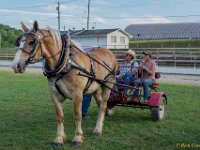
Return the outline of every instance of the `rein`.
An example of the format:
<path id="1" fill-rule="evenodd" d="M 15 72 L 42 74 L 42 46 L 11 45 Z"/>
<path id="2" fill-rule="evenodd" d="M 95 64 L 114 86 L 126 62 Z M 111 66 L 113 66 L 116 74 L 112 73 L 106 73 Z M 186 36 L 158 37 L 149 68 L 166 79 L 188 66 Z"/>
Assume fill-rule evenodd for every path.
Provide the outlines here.
<path id="1" fill-rule="evenodd" d="M 96 56 L 100 59 L 101 59 L 103 63 L 103 64 L 98 61 L 87 53 L 81 50 L 75 45 L 72 45 L 78 49 L 78 51 L 79 51 L 90 58 L 91 59 L 99 64 L 105 68 L 110 72 L 112 72 L 112 69 L 103 61 L 99 56 L 95 55 Z"/>

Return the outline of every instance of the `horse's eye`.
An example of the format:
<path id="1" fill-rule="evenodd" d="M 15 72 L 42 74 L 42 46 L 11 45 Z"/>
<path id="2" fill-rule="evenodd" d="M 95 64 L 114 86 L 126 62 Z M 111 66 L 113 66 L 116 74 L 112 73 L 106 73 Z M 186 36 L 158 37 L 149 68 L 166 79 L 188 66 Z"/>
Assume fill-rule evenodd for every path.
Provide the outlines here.
<path id="1" fill-rule="evenodd" d="M 35 40 L 31 41 L 27 44 L 30 46 L 31 46 L 35 44 Z"/>

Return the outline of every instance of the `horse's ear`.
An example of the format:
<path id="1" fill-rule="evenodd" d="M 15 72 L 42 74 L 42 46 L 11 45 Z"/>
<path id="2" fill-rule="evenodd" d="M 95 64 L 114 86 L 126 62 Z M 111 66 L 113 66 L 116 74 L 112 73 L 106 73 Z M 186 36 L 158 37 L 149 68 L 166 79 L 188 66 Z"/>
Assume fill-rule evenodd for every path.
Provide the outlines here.
<path id="1" fill-rule="evenodd" d="M 39 27 L 38 28 L 38 23 L 35 19 L 33 26 L 33 31 L 36 32 L 38 31 Z"/>
<path id="2" fill-rule="evenodd" d="M 30 31 L 29 30 L 23 22 L 21 22 L 21 26 L 24 31 L 26 32 Z"/>

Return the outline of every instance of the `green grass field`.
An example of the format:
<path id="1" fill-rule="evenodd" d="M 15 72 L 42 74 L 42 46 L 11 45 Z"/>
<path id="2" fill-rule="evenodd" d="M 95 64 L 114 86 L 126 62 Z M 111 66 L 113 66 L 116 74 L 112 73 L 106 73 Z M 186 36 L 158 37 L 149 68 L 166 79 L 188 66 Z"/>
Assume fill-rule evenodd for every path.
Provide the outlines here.
<path id="1" fill-rule="evenodd" d="M 111 117 L 106 117 L 103 133 L 101 137 L 97 138 L 92 135 L 92 131 L 95 125 L 97 114 L 97 107 L 94 101 L 91 105 L 87 118 L 83 121 L 82 126 L 84 133 L 84 143 L 79 147 L 72 147 L 71 142 L 74 135 L 75 129 L 72 111 L 73 107 L 71 100 L 64 103 L 65 117 L 65 130 L 68 136 L 68 141 L 62 149 L 69 150 L 143 150 L 163 150 L 186 149 L 188 148 L 182 148 L 177 144 L 195 144 L 200 146 L 200 98 L 200 86 L 195 86 L 171 84 L 161 83 L 160 87 L 160 91 L 165 91 L 168 96 L 168 110 L 166 119 L 160 122 L 152 122 L 150 118 L 150 111 L 138 109 L 118 107 L 115 115 Z M 49 91 L 46 78 L 41 74 L 38 73 L 18 75 L 8 71 L 0 71 L 0 145 L 0 150 L 48 150 L 53 149 L 50 144 L 55 137 L 56 129 L 56 119 L 55 110 L 49 96 Z M 195 149 L 200 149 L 199 147 Z"/>

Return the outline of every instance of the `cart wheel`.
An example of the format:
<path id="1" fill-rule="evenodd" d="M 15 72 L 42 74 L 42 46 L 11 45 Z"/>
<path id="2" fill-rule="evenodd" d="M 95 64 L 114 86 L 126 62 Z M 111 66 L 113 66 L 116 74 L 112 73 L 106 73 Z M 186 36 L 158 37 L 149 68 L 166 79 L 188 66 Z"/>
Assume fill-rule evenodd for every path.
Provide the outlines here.
<path id="1" fill-rule="evenodd" d="M 160 104 L 160 106 L 156 106 L 155 108 L 155 106 L 151 107 L 151 116 L 153 121 L 163 120 L 165 118 L 166 112 L 166 98 L 165 97 L 161 97 Z"/>
<path id="2" fill-rule="evenodd" d="M 116 107 L 114 106 L 107 108 L 106 113 L 107 116 L 111 116 L 115 113 L 116 109 Z"/>

